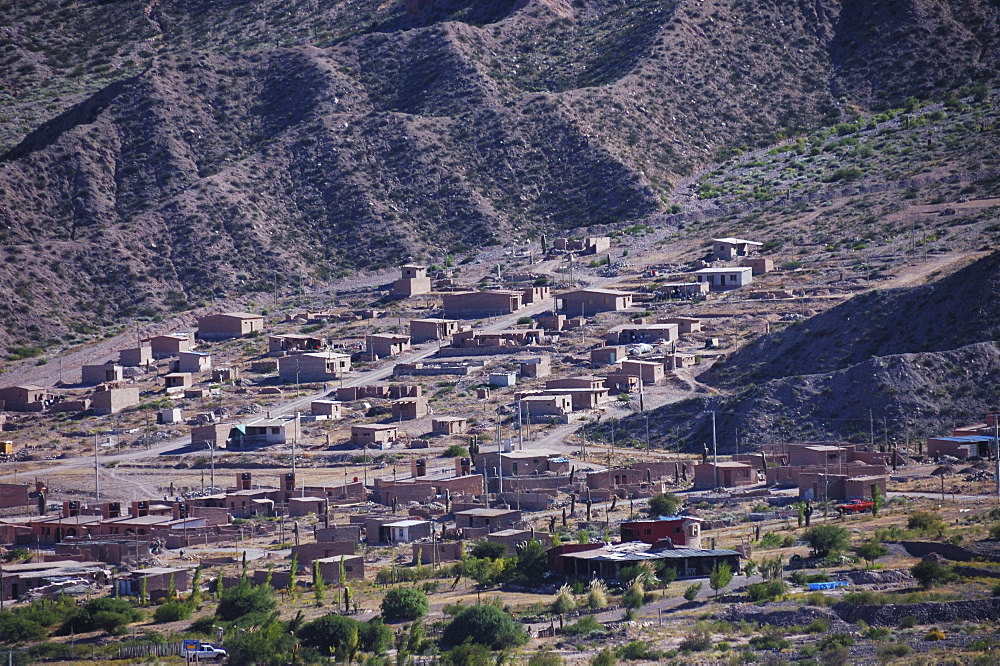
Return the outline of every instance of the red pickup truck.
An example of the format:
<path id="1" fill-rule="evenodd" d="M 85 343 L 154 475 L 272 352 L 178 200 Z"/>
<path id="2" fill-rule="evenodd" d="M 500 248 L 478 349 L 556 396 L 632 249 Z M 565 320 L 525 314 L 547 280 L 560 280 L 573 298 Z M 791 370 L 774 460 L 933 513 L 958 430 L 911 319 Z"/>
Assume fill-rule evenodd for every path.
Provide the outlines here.
<path id="1" fill-rule="evenodd" d="M 855 500 L 849 500 L 836 506 L 838 512 L 846 514 L 851 514 L 864 513 L 872 510 L 874 503 L 869 500 L 853 499 Z"/>

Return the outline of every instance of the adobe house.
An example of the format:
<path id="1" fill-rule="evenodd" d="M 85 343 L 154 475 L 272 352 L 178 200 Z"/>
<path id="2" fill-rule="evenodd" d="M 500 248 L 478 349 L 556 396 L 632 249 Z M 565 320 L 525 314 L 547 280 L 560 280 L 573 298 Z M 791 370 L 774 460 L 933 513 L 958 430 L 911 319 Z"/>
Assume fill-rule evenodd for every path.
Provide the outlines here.
<path id="1" fill-rule="evenodd" d="M 52 399 L 47 388 L 30 384 L 24 384 L 0 389 L 0 408 L 8 411 L 27 412 L 43 412 Z"/>
<path id="2" fill-rule="evenodd" d="M 452 292 L 443 294 L 443 310 L 448 317 L 471 318 L 485 316 L 497 316 L 516 312 L 523 308 L 523 292 L 507 290 L 489 291 Z"/>
<path id="3" fill-rule="evenodd" d="M 438 435 L 456 435 L 466 433 L 468 428 L 468 422 L 466 418 L 456 417 L 439 416 L 432 418 L 431 422 L 432 426 L 432 433 Z"/>
<path id="4" fill-rule="evenodd" d="M 342 418 L 342 402 L 333 400 L 313 400 L 311 403 L 311 413 L 315 416 L 324 417 L 328 420 L 333 420 Z"/>
<path id="5" fill-rule="evenodd" d="M 393 401 L 391 406 L 392 412 L 392 418 L 395 420 L 413 420 L 422 418 L 428 414 L 428 405 L 426 399 L 422 398 L 404 398 Z"/>
<path id="6" fill-rule="evenodd" d="M 193 379 L 191 373 L 185 372 L 173 372 L 164 376 L 164 381 L 167 394 L 168 393 L 180 392 L 193 385 Z"/>
<path id="7" fill-rule="evenodd" d="M 702 519 L 689 516 L 676 516 L 653 520 L 639 520 L 622 522 L 620 529 L 621 542 L 640 542 L 652 545 L 665 542 L 674 548 L 686 548 L 701 549 L 701 527 Z"/>
<path id="8" fill-rule="evenodd" d="M 346 555 L 338 557 L 321 558 L 313 560 L 312 567 L 318 567 L 324 581 L 329 585 L 335 584 L 340 578 L 341 564 L 347 580 L 363 581 L 365 576 L 364 555 Z"/>
<path id="9" fill-rule="evenodd" d="M 696 281 L 694 282 L 681 282 L 661 283 L 657 288 L 657 292 L 662 297 L 670 299 L 689 299 L 702 297 L 706 297 L 709 292 L 709 284 Z"/>
<path id="10" fill-rule="evenodd" d="M 718 487 L 727 488 L 735 488 L 752 485 L 758 483 L 758 475 L 750 464 L 735 462 L 720 462 L 716 464 L 710 462 L 696 465 L 694 477 L 694 489 L 699 490 L 713 490 Z M 716 467 L 719 471 L 716 481 Z"/>
<path id="11" fill-rule="evenodd" d="M 139 347 L 124 349 L 119 351 L 119 364 L 126 367 L 140 367 L 147 366 L 152 363 L 153 359 L 152 347 L 148 344 L 141 344 Z"/>
<path id="12" fill-rule="evenodd" d="M 813 443 L 791 443 L 787 445 L 788 457 L 788 465 L 792 467 L 805 467 L 809 466 L 822 467 L 826 465 L 836 465 L 853 461 L 856 445 L 838 442 L 838 443 L 815 442 Z"/>
<path id="13" fill-rule="evenodd" d="M 654 362 L 631 360 L 624 360 L 622 363 L 622 373 L 638 377 L 643 384 L 647 385 L 659 385 L 665 379 L 665 372 L 662 364 Z"/>
<path id="14" fill-rule="evenodd" d="M 435 318 L 427 318 L 410 320 L 409 325 L 411 343 L 416 344 L 436 340 L 444 340 L 459 332 L 460 326 L 456 320 Z"/>
<path id="15" fill-rule="evenodd" d="M 295 334 L 268 335 L 268 353 L 272 355 L 276 355 L 288 352 L 307 351 L 318 351 L 323 349 L 326 343 L 324 338 L 315 336 Z"/>
<path id="16" fill-rule="evenodd" d="M 171 363 L 171 368 L 172 372 L 198 374 L 211 371 L 212 365 L 211 354 L 204 352 L 197 352 L 191 351 L 178 353 L 178 358 L 175 362 Z"/>
<path id="17" fill-rule="evenodd" d="M 396 425 L 352 425 L 351 430 L 351 444 L 356 447 L 387 448 L 397 439 L 398 433 Z"/>
<path id="18" fill-rule="evenodd" d="M 554 419 L 566 422 L 567 417 L 573 410 L 573 404 L 572 397 L 567 393 L 539 395 L 530 395 L 521 399 L 522 408 L 526 417 L 536 423 Z"/>
<path id="19" fill-rule="evenodd" d="M 610 343 L 624 345 L 640 343 L 655 343 L 660 341 L 669 342 L 676 341 L 679 337 L 677 323 L 658 323 L 654 324 L 635 325 L 633 324 L 616 326 L 609 331 L 606 337 Z"/>
<path id="20" fill-rule="evenodd" d="M 467 329 L 459 332 L 452 336 L 452 347 L 458 348 L 481 347 L 520 347 L 538 343 L 544 339 L 544 329 L 530 328 L 528 329 L 511 329 L 499 331 L 484 331 Z"/>
<path id="21" fill-rule="evenodd" d="M 157 414 L 157 424 L 174 424 L 183 422 L 182 409 L 175 407 L 171 408 L 161 409 Z"/>
<path id="22" fill-rule="evenodd" d="M 551 288 L 547 286 L 532 286 L 524 289 L 522 301 L 525 305 L 537 303 L 547 299 L 551 297 Z"/>
<path id="23" fill-rule="evenodd" d="M 29 487 L 27 484 L 5 483 L 0 483 L 0 508 L 4 508 L 23 507 L 28 505 L 29 501 Z"/>
<path id="24" fill-rule="evenodd" d="M 965 435 L 967 436 L 937 437 L 927 439 L 926 450 L 928 455 L 936 457 L 946 455 L 958 458 L 963 460 L 969 457 L 978 456 L 986 458 L 991 456 L 991 452 L 994 441 L 994 437 L 979 435 Z"/>
<path id="25" fill-rule="evenodd" d="M 605 237 L 588 237 L 581 239 L 557 238 L 553 240 L 553 248 L 565 252 L 578 252 L 585 255 L 593 254 L 597 254 L 608 251 L 611 245 L 611 237 L 603 236 Z"/>
<path id="26" fill-rule="evenodd" d="M 350 355 L 333 352 L 309 352 L 280 357 L 277 361 L 279 378 L 284 381 L 292 383 L 309 382 L 326 382 L 336 380 L 351 369 L 351 359 Z"/>
<path id="27" fill-rule="evenodd" d="M 505 452 L 499 454 L 495 451 L 484 452 L 475 456 L 475 465 L 477 472 L 482 473 L 488 472 L 492 476 L 497 467 L 499 457 L 502 472 L 504 476 L 513 476 L 518 473 L 523 476 L 538 475 L 550 472 L 557 474 L 568 474 L 570 470 L 569 460 L 558 452 L 547 449 L 533 449 L 529 450 Z"/>
<path id="28" fill-rule="evenodd" d="M 475 508 L 454 512 L 456 528 L 486 528 L 492 531 L 496 531 L 511 528 L 523 518 L 520 511 L 512 509 Z"/>
<path id="29" fill-rule="evenodd" d="M 546 549 L 550 546 L 552 538 L 550 534 L 543 532 L 537 532 L 533 530 L 509 529 L 503 529 L 486 535 L 486 541 L 503 545 L 507 550 L 508 555 L 513 556 L 517 554 L 517 545 L 525 543 L 534 540 L 540 542 Z"/>
<path id="30" fill-rule="evenodd" d="M 81 371 L 81 385 L 94 386 L 107 382 L 113 382 L 124 380 L 123 367 L 112 362 L 98 365 L 83 365 Z"/>
<path id="31" fill-rule="evenodd" d="M 708 283 L 710 291 L 720 291 L 748 286 L 752 283 L 752 269 L 748 267 L 721 267 L 717 268 L 704 268 L 693 272 L 698 282 Z"/>
<path id="32" fill-rule="evenodd" d="M 538 378 L 547 376 L 551 374 L 551 360 L 549 356 L 543 356 L 536 358 L 522 360 L 518 361 L 519 369 L 519 376 L 527 378 Z"/>
<path id="33" fill-rule="evenodd" d="M 633 303 L 633 295 L 630 293 L 607 289 L 592 288 L 569 292 L 556 296 L 556 312 L 571 316 L 578 315 L 588 316 L 600 312 L 625 310 L 631 307 Z"/>
<path id="34" fill-rule="evenodd" d="M 631 394 L 640 391 L 640 379 L 638 375 L 621 371 L 606 374 L 606 385 L 611 392 Z"/>
<path id="35" fill-rule="evenodd" d="M 590 361 L 592 366 L 616 365 L 628 356 L 624 347 L 611 345 L 602 347 L 595 348 L 590 351 Z"/>
<path id="36" fill-rule="evenodd" d="M 381 537 L 385 535 L 389 536 L 384 541 L 392 544 L 409 543 L 416 540 L 430 537 L 430 532 L 431 524 L 428 520 L 406 519 L 384 524 L 380 531 L 380 542 L 383 542 Z"/>
<path id="37" fill-rule="evenodd" d="M 545 331 L 561 331 L 565 329 L 567 320 L 566 315 L 560 314 L 550 314 L 552 315 L 537 316 L 535 319 L 536 324 Z"/>
<path id="38" fill-rule="evenodd" d="M 747 256 L 758 251 L 759 248 L 763 246 L 763 243 L 759 242 L 729 237 L 723 238 L 713 239 L 713 247 L 712 252 L 715 258 L 722 260 L 731 260 L 737 257 Z"/>
<path id="39" fill-rule="evenodd" d="M 228 312 L 209 315 L 198 319 L 198 326 L 197 337 L 206 340 L 220 340 L 243 337 L 255 333 L 262 332 L 264 327 L 264 319 L 263 315 L 241 312 Z"/>
<path id="40" fill-rule="evenodd" d="M 414 295 L 429 293 L 431 290 L 431 281 L 427 274 L 427 267 L 422 265 L 412 264 L 408 264 L 401 267 L 401 278 L 393 282 L 391 295 L 397 297 L 406 297 Z"/>
<path id="41" fill-rule="evenodd" d="M 385 334 L 374 334 L 366 336 L 366 350 L 365 352 L 368 357 L 383 358 L 389 357 L 410 350 L 411 346 L 411 341 L 410 336 L 405 335 Z"/>
<path id="42" fill-rule="evenodd" d="M 756 276 L 774 271 L 774 263 L 772 259 L 764 257 L 756 257 L 744 259 L 740 262 L 740 266 L 752 268 L 752 275 Z"/>
<path id="43" fill-rule="evenodd" d="M 678 578 L 708 576 L 719 563 L 726 562 L 735 574 L 741 570 L 741 556 L 737 551 L 726 549 L 704 549 L 659 547 L 639 542 L 628 542 L 617 544 L 564 544 L 548 550 L 549 566 L 551 571 L 559 575 L 587 580 L 595 578 L 611 581 L 617 580 L 621 569 L 637 566 L 644 562 L 661 563 L 674 569 Z"/>
<path id="44" fill-rule="evenodd" d="M 489 374 L 489 385 L 492 387 L 510 387 L 516 385 L 517 379 L 516 373 L 512 372 L 493 372 Z"/>
<path id="45" fill-rule="evenodd" d="M 626 468 L 619 467 L 605 470 L 588 472 L 586 476 L 586 483 L 588 488 L 592 490 L 606 490 L 618 487 L 624 487 L 642 484 L 646 479 L 646 475 L 644 471 L 640 469 Z"/>
<path id="46" fill-rule="evenodd" d="M 685 335 L 702 331 L 702 323 L 700 319 L 691 317 L 675 316 L 658 319 L 658 323 L 665 324 L 677 324 L 679 335 Z"/>
<path id="47" fill-rule="evenodd" d="M 128 387 L 117 384 L 102 384 L 97 387 L 90 399 L 94 415 L 107 415 L 115 413 L 127 407 L 138 405 L 140 401 L 140 392 L 138 388 Z"/>
<path id="48" fill-rule="evenodd" d="M 153 336 L 140 340 L 140 346 L 149 346 L 153 359 L 162 359 L 175 356 L 182 352 L 190 351 L 194 345 L 190 333 L 184 332 L 173 333 Z"/>
<path id="49" fill-rule="evenodd" d="M 213 368 L 212 375 L 212 381 L 218 383 L 228 383 L 237 381 L 240 375 L 238 368 L 232 367 Z"/>
<path id="50" fill-rule="evenodd" d="M 294 433 L 295 423 L 295 418 L 263 418 L 241 425 L 237 425 L 233 428 L 243 434 L 239 442 L 239 448 L 247 446 L 281 444 L 287 443 L 290 428 Z"/>
<path id="51" fill-rule="evenodd" d="M 228 446 L 228 442 L 232 439 L 242 439 L 243 435 L 242 432 L 232 432 L 234 428 L 233 424 L 218 424 L 214 423 L 192 427 L 191 433 L 191 446 L 197 446 L 204 445 L 210 448 L 216 447 L 220 448 L 224 448 Z"/>
<path id="52" fill-rule="evenodd" d="M 412 564 L 421 564 L 425 565 L 437 563 L 459 561 L 463 558 L 465 542 L 461 541 L 439 541 L 435 544 L 427 543 L 415 543 L 411 544 Z"/>

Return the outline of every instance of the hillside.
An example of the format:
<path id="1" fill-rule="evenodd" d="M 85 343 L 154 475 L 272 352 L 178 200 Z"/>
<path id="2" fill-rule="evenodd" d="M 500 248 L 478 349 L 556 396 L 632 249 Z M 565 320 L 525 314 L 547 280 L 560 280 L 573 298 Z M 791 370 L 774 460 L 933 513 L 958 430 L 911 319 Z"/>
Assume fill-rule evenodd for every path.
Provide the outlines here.
<path id="1" fill-rule="evenodd" d="M 422 0 L 403 2 L 164 1 L 144 7 L 120 1 L 78 4 L 52 1 L 3 4 L 0 111 L 9 122 L 1 140 L 11 148 L 0 160 L 0 240 L 4 248 L 1 346 L 54 344 L 133 317 L 155 317 L 162 309 L 184 310 L 223 295 L 259 291 L 304 277 L 311 282 L 412 258 L 432 261 L 536 234 L 645 219 L 671 204 L 675 182 L 726 151 L 762 145 L 802 128 L 849 119 L 854 111 L 900 103 L 906 96 L 933 97 L 993 80 L 999 68 L 997 7 L 986 1 L 901 1 L 873 12 L 865 3 L 570 1 L 542 0 L 492 3 Z"/>

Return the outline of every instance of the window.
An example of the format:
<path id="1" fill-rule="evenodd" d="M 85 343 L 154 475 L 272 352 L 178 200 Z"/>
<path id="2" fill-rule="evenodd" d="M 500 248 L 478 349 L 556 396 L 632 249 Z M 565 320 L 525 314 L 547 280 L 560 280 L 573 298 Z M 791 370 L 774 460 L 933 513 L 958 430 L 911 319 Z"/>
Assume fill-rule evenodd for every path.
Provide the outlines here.
<path id="1" fill-rule="evenodd" d="M 642 532 L 646 535 L 651 535 L 652 533 L 652 529 L 650 528 L 645 528 Z"/>
<path id="2" fill-rule="evenodd" d="M 735 274 L 731 274 L 729 277 L 729 281 L 732 283 L 735 283 L 736 281 L 736 276 Z"/>

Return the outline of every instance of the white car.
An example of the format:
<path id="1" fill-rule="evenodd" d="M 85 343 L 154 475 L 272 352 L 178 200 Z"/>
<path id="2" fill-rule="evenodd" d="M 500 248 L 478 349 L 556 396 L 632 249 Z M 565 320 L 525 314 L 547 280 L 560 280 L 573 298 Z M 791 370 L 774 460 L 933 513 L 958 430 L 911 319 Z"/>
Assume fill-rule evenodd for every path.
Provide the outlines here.
<path id="1" fill-rule="evenodd" d="M 205 661 L 210 660 L 221 661 L 228 656 L 226 649 L 218 648 L 210 644 L 204 643 L 195 651 L 190 653 L 191 657 L 199 661 Z"/>

